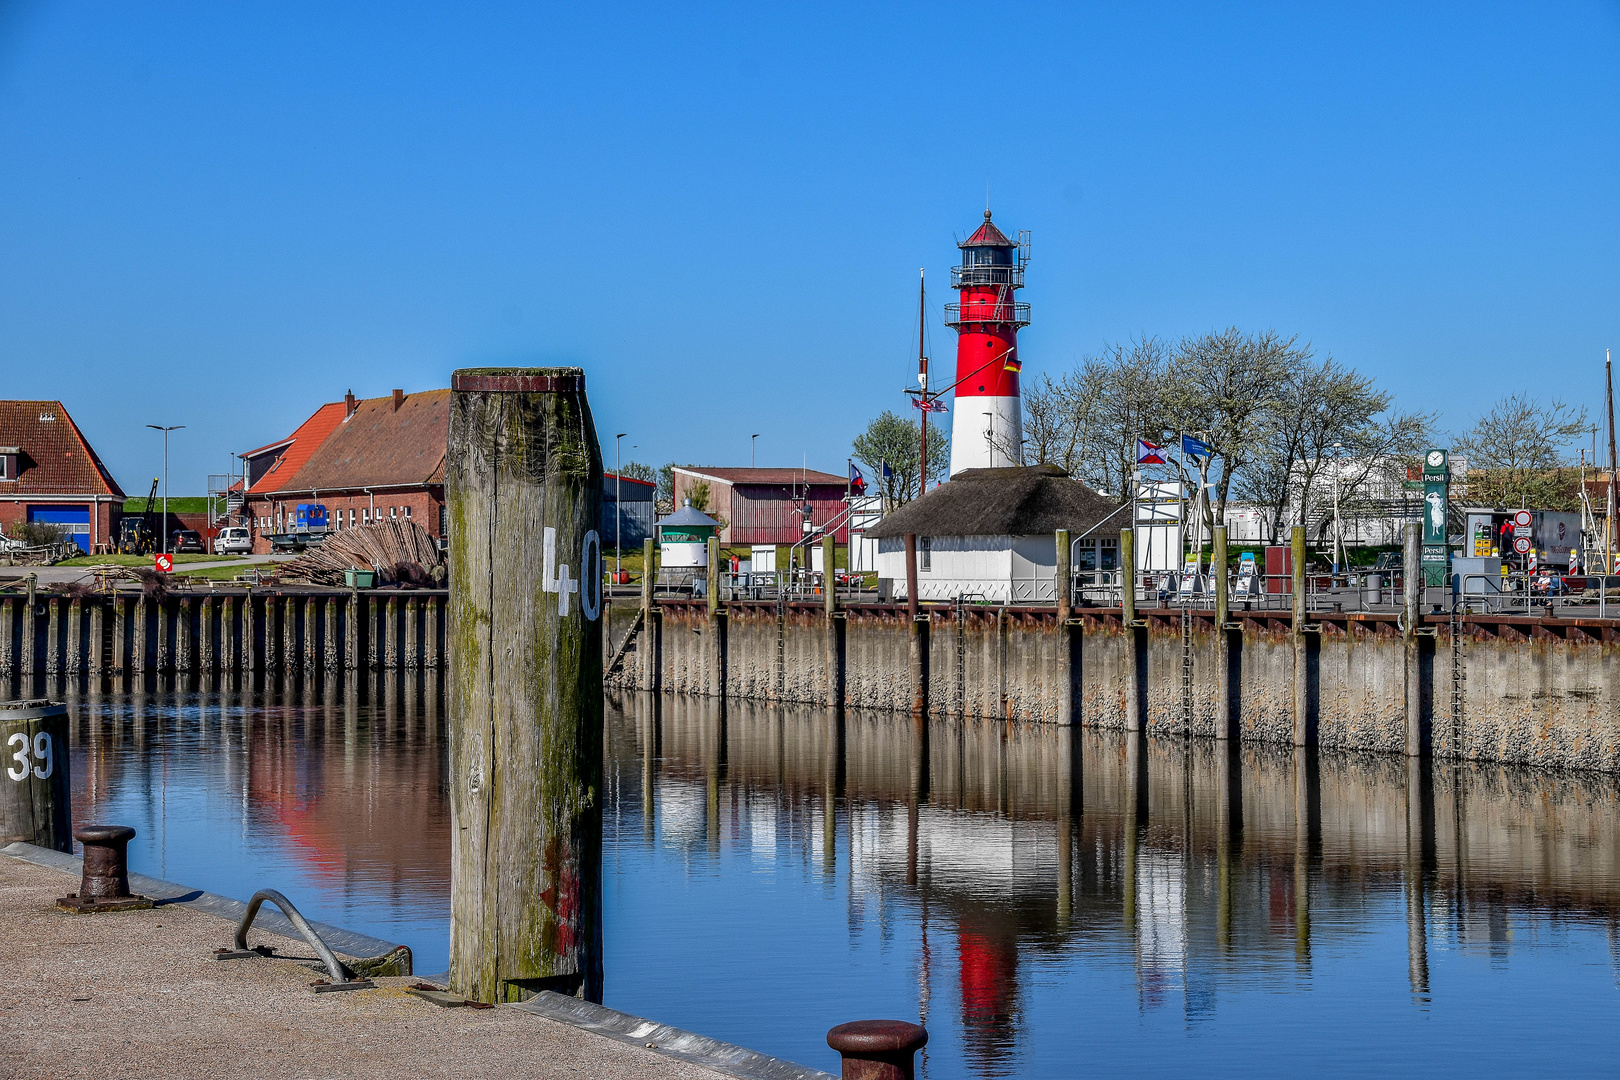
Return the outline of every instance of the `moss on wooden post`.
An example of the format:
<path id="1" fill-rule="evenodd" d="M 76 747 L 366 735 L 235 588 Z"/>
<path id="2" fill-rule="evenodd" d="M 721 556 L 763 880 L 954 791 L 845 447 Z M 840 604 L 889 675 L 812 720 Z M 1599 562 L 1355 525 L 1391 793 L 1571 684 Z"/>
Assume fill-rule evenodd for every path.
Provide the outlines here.
<path id="1" fill-rule="evenodd" d="M 1060 624 L 1070 618 L 1072 599 L 1071 562 L 1071 545 L 1069 529 L 1057 529 L 1054 534 L 1055 556 L 1055 572 L 1054 581 L 1058 620 Z"/>
<path id="2" fill-rule="evenodd" d="M 603 601 L 599 520 L 603 467 L 579 368 L 461 370 L 453 376 L 445 492 L 450 523 L 449 720 L 452 829 L 450 979 L 453 990 L 478 1001 L 517 1001 L 547 989 L 600 1001 L 602 977 L 601 873 L 603 714 L 600 618 Z"/>
<path id="3" fill-rule="evenodd" d="M 1306 635 L 1307 601 L 1305 568 L 1306 556 L 1305 526 L 1297 525 L 1292 528 L 1291 543 L 1293 610 L 1292 627 L 1294 659 L 1294 677 L 1293 734 L 1295 746 L 1304 746 L 1314 741 L 1310 723 L 1309 678 L 1309 653 Z"/>

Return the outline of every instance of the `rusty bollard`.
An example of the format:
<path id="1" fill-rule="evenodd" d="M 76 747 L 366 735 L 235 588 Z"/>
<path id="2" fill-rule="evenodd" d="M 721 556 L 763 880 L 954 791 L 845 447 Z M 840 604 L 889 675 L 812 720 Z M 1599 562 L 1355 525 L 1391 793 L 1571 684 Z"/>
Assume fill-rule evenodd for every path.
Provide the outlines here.
<path id="1" fill-rule="evenodd" d="M 153 907 L 153 900 L 130 893 L 127 860 L 127 844 L 136 834 L 136 830 L 127 826 L 91 825 L 76 830 L 73 836 L 83 844 L 83 872 L 80 892 L 58 899 L 57 905 L 63 909 L 83 913 L 132 910 Z"/>
<path id="2" fill-rule="evenodd" d="M 842 1080 L 914 1080 L 914 1054 L 926 1044 L 928 1036 L 925 1028 L 917 1024 L 894 1020 L 867 1020 L 842 1024 L 830 1030 L 827 1036 L 828 1045 L 842 1055 Z"/>

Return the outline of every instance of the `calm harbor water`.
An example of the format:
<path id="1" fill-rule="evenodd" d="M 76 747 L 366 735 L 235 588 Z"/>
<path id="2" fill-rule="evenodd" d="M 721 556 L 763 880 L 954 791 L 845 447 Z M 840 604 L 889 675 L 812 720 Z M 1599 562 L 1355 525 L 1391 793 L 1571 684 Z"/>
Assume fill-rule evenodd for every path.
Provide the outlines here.
<path id="1" fill-rule="evenodd" d="M 1118 1067 L 1237 1076 L 1259 1072 L 1568 1075 L 1611 1071 L 1620 1042 L 1620 801 L 1615 780 L 1482 766 L 1417 768 L 1398 758 L 1281 752 L 982 721 L 938 721 L 920 729 L 906 716 L 775 708 L 637 696 L 609 699 L 605 876 L 606 1004 L 835 1072 L 825 1030 L 856 1017 L 922 1018 L 932 1034 L 922 1070 L 930 1078 L 1064 1075 Z M 434 677 L 246 691 L 105 692 L 34 687 L 73 702 L 74 819 L 134 825 L 134 869 L 242 899 L 264 886 L 282 889 L 312 917 L 411 945 L 421 973 L 447 968 L 449 819 L 442 689 Z"/>

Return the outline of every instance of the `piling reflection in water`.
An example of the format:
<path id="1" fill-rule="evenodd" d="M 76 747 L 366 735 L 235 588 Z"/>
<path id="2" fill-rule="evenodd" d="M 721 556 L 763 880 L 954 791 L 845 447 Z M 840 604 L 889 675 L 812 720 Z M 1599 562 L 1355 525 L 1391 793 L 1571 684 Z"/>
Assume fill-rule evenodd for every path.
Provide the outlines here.
<path id="1" fill-rule="evenodd" d="M 93 684 L 42 688 L 71 702 L 75 822 L 112 821 L 137 827 L 130 857 L 133 869 L 239 898 L 270 886 L 294 896 L 308 917 L 367 930 L 390 940 L 414 942 L 429 931 L 429 958 L 447 949 L 436 929 L 448 907 L 447 856 L 450 824 L 444 785 L 446 763 L 442 695 L 437 680 L 389 672 L 369 679 L 269 680 L 253 690 L 142 689 L 110 694 Z"/>
<path id="2" fill-rule="evenodd" d="M 1007 1075 L 1064 1059 L 1045 1045 L 1065 1038 L 1028 1022 L 1036 996 L 1093 966 L 1128 961 L 1138 1014 L 1177 1013 L 1184 1028 L 1210 1021 L 1225 993 L 1323 990 L 1351 953 L 1366 952 L 1383 924 L 1405 925 L 1405 951 L 1386 987 L 1419 1016 L 1429 1007 L 1431 950 L 1508 956 L 1517 930 L 1589 928 L 1611 941 L 1620 908 L 1620 812 L 1611 779 L 1312 752 L 988 721 L 915 720 L 909 716 L 759 708 L 731 702 L 723 717 L 706 700 L 629 696 L 610 709 L 609 756 L 614 777 L 637 768 L 640 784 L 620 785 L 609 843 L 682 855 L 686 875 L 711 875 L 730 853 L 741 862 L 803 868 L 806 877 L 844 872 L 849 949 L 872 929 L 896 937 L 895 923 L 910 924 L 914 1008 L 932 1028 L 929 1075 Z M 747 946 L 756 958 L 788 963 L 836 943 L 807 941 L 763 910 L 751 922 L 684 931 L 695 955 L 716 955 Z M 748 1027 L 757 1044 L 771 1035 L 758 1023 Z M 698 785 L 704 793 L 701 830 L 695 813 Z M 627 975 L 609 970 L 610 989 Z M 1453 979 L 1458 998 L 1472 990 Z"/>
<path id="3" fill-rule="evenodd" d="M 1302 1038 L 1359 1067 L 1582 1067 L 1608 1061 L 1603 1033 L 1617 1000 L 1614 952 L 1620 948 L 1620 810 L 1612 778 L 1311 752 L 1011 723 L 800 709 L 638 694 L 608 699 L 606 1004 L 826 1068 L 825 1029 L 856 1016 L 920 1017 L 931 1029 L 924 1076 L 1064 1075 L 1086 1060 L 1234 1074 L 1292 1060 Z M 435 674 L 261 682 L 251 689 L 26 687 L 73 702 L 75 820 L 134 824 L 133 868 L 241 898 L 264 886 L 283 888 L 314 917 L 412 945 L 421 971 L 442 970 L 447 954 L 449 820 L 442 688 Z M 1489 1003 L 1523 999 L 1540 1012 L 1530 1018 Z M 1264 992 L 1260 1028 L 1241 1003 Z"/>

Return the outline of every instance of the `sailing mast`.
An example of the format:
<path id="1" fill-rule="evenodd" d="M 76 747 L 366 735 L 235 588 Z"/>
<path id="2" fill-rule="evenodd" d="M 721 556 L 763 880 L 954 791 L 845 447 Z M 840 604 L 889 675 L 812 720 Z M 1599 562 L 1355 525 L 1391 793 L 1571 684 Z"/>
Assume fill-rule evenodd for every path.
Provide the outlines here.
<path id="1" fill-rule="evenodd" d="M 919 347 L 918 353 L 921 414 L 920 474 L 919 485 L 919 497 L 926 493 L 926 482 L 928 475 L 927 433 L 929 408 L 928 387 L 928 360 L 925 354 L 926 306 L 925 291 L 925 267 L 919 270 Z"/>
<path id="2" fill-rule="evenodd" d="M 1608 447 L 1609 451 L 1605 533 L 1605 563 L 1602 574 L 1608 575 L 1613 572 L 1614 521 L 1616 510 L 1615 485 L 1616 455 L 1616 442 L 1612 371 L 1612 359 L 1610 350 L 1606 350 L 1606 405 L 1608 424 Z"/>

